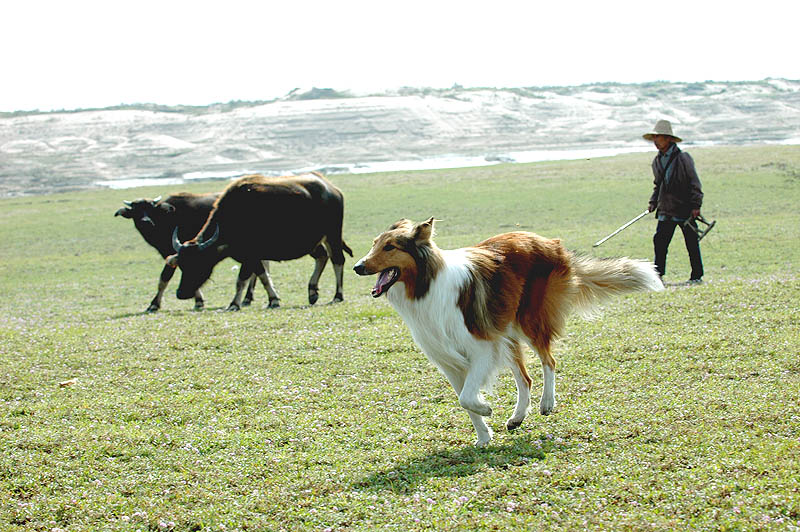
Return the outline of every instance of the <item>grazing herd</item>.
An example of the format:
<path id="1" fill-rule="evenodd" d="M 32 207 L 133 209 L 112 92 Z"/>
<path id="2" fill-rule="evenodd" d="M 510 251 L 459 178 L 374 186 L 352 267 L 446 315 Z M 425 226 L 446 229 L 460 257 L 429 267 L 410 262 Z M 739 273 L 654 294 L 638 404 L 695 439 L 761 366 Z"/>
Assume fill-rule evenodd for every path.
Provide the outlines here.
<path id="1" fill-rule="evenodd" d="M 297 176 L 277 177 L 250 175 L 234 180 L 222 193 L 200 195 L 185 193 L 175 194 L 163 199 L 127 201 L 114 215 L 133 219 L 135 226 L 145 240 L 156 249 L 166 261 L 158 283 L 158 291 L 146 312 L 159 311 L 165 288 L 178 267 L 182 272 L 176 296 L 180 299 L 195 298 L 195 309 L 203 309 L 204 301 L 200 288 L 210 277 L 215 266 L 228 256 L 241 264 L 234 297 L 227 310 L 238 310 L 252 301 L 255 278 L 260 279 L 268 294 L 270 308 L 278 307 L 280 299 L 273 285 L 269 271 L 269 260 L 280 261 L 296 259 L 310 254 L 315 260 L 315 267 L 308 285 L 308 301 L 313 305 L 318 299 L 318 282 L 329 258 L 333 262 L 336 279 L 334 302 L 343 302 L 344 251 L 352 257 L 352 251 L 342 239 L 344 205 L 342 192 L 320 174 L 316 172 Z"/>

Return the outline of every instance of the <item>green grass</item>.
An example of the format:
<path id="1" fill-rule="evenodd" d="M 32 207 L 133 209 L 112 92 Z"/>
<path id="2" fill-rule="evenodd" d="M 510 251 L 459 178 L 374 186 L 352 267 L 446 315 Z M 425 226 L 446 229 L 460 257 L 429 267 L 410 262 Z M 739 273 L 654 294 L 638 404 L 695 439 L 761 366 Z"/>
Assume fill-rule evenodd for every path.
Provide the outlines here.
<path id="1" fill-rule="evenodd" d="M 595 320 L 570 319 L 566 336 L 556 345 L 558 409 L 549 418 L 533 413 L 516 433 L 502 429 L 514 406 L 513 380 L 504 373 L 493 394 L 495 441 L 486 450 L 473 448 L 474 431 L 444 378 L 428 364 L 387 302 L 369 297 L 372 280 L 346 273 L 344 304 L 306 306 L 305 288 L 313 267 L 311 259 L 273 264 L 273 276 L 284 307 L 267 311 L 263 289 L 254 306 L 237 313 L 221 312 L 233 295 L 234 262 L 223 262 L 205 289 L 208 311 L 192 312 L 193 302 L 174 299 L 175 279 L 158 314 L 142 314 L 154 292 L 161 262 L 126 220 L 112 217 L 122 200 L 168 193 L 175 189 L 90 192 L 0 199 L 0 530 L 541 530 L 611 529 L 796 530 L 800 527 L 800 279 L 800 149 L 793 147 L 692 149 L 706 192 L 705 214 L 719 223 L 702 243 L 707 282 L 699 287 L 672 286 L 663 293 L 629 295 L 610 302 Z M 332 178 L 346 194 L 345 238 L 358 258 L 366 253 L 374 236 L 400 217 L 439 218 L 437 243 L 445 248 L 467 245 L 500 232 L 520 228 L 563 239 L 569 248 L 603 256 L 651 257 L 653 221 L 646 218 L 593 251 L 590 245 L 644 209 L 650 194 L 649 153 L 593 160 Z M 678 233 L 668 262 L 668 282 L 687 280 L 690 265 Z M 333 298 L 333 273 L 327 270 L 321 284 L 321 303 Z M 537 395 L 542 384 L 537 361 L 530 364 Z M 221 183 L 202 183 L 186 189 L 215 190 Z"/>

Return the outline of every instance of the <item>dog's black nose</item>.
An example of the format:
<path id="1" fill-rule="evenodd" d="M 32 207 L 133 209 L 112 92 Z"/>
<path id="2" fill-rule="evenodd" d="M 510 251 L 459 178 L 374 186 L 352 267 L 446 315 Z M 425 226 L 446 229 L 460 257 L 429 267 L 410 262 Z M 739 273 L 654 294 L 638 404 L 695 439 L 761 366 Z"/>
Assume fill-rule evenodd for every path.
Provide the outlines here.
<path id="1" fill-rule="evenodd" d="M 366 275 L 366 268 L 363 263 L 360 262 L 354 266 L 353 270 L 354 270 L 356 274 L 361 275 Z"/>

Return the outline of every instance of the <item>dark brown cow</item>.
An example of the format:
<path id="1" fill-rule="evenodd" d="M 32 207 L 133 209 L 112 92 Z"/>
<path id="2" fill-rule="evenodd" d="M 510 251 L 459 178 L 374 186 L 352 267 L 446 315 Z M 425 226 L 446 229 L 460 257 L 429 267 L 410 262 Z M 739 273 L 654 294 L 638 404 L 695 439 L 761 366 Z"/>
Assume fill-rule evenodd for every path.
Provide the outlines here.
<path id="1" fill-rule="evenodd" d="M 216 264 L 228 256 L 241 263 L 236 296 L 228 309 L 238 309 L 245 281 L 253 274 L 263 278 L 262 260 L 291 260 L 310 254 L 317 262 L 308 286 L 309 303 L 314 304 L 318 298 L 318 281 L 329 257 L 334 265 L 336 280 L 336 291 L 333 302 L 342 301 L 344 251 L 352 256 L 352 252 L 342 239 L 343 207 L 343 194 L 321 174 L 313 173 L 296 176 L 272 177 L 253 175 L 240 178 L 231 183 L 217 201 L 204 227 L 191 240 L 182 243 L 179 231 L 174 234 L 173 243 L 176 253 L 167 262 L 181 267 L 182 275 L 177 292 L 178 299 L 189 299 L 209 278 Z"/>
<path id="2" fill-rule="evenodd" d="M 206 194 L 176 193 L 164 199 L 160 196 L 154 199 L 138 199 L 134 201 L 124 201 L 125 206 L 116 211 L 115 215 L 133 220 L 136 228 L 147 243 L 154 247 L 164 259 L 174 253 L 172 242 L 173 234 L 177 228 L 179 238 L 191 238 L 203 227 L 213 207 L 214 203 L 219 197 L 219 193 Z M 159 279 L 157 292 L 145 312 L 155 312 L 160 309 L 164 292 L 175 271 L 174 266 L 164 265 Z M 204 308 L 204 298 L 199 289 L 194 293 L 196 310 Z M 244 304 L 250 304 L 253 299 L 253 287 L 256 277 L 252 277 Z M 270 297 L 271 306 L 277 306 L 278 297 L 270 283 L 267 287 Z M 264 264 L 265 269 L 268 274 L 268 264 Z"/>

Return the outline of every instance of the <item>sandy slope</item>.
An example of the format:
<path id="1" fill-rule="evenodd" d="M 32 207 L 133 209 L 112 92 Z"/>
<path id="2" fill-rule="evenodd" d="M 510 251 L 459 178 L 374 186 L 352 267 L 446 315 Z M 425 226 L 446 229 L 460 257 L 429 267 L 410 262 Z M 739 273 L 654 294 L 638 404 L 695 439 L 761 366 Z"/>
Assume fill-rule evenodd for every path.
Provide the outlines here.
<path id="1" fill-rule="evenodd" d="M 97 182 L 159 178 L 165 183 L 179 183 L 188 178 L 237 175 L 249 172 L 283 173 L 306 169 L 322 169 L 327 172 L 352 171 L 362 165 L 385 162 L 373 168 L 391 168 L 395 161 L 419 161 L 448 155 L 480 162 L 518 159 L 513 152 L 599 148 L 632 149 L 646 146 L 640 135 L 662 117 L 671 119 L 688 144 L 779 142 L 800 142 L 800 81 L 768 80 L 758 82 L 613 84 L 521 89 L 493 89 L 405 90 L 398 94 L 337 98 L 329 91 L 292 94 L 286 98 L 270 102 L 218 105 L 201 108 L 163 108 L 140 106 L 128 108 L 0 116 L 0 195 L 32 193 L 97 186 Z"/>

